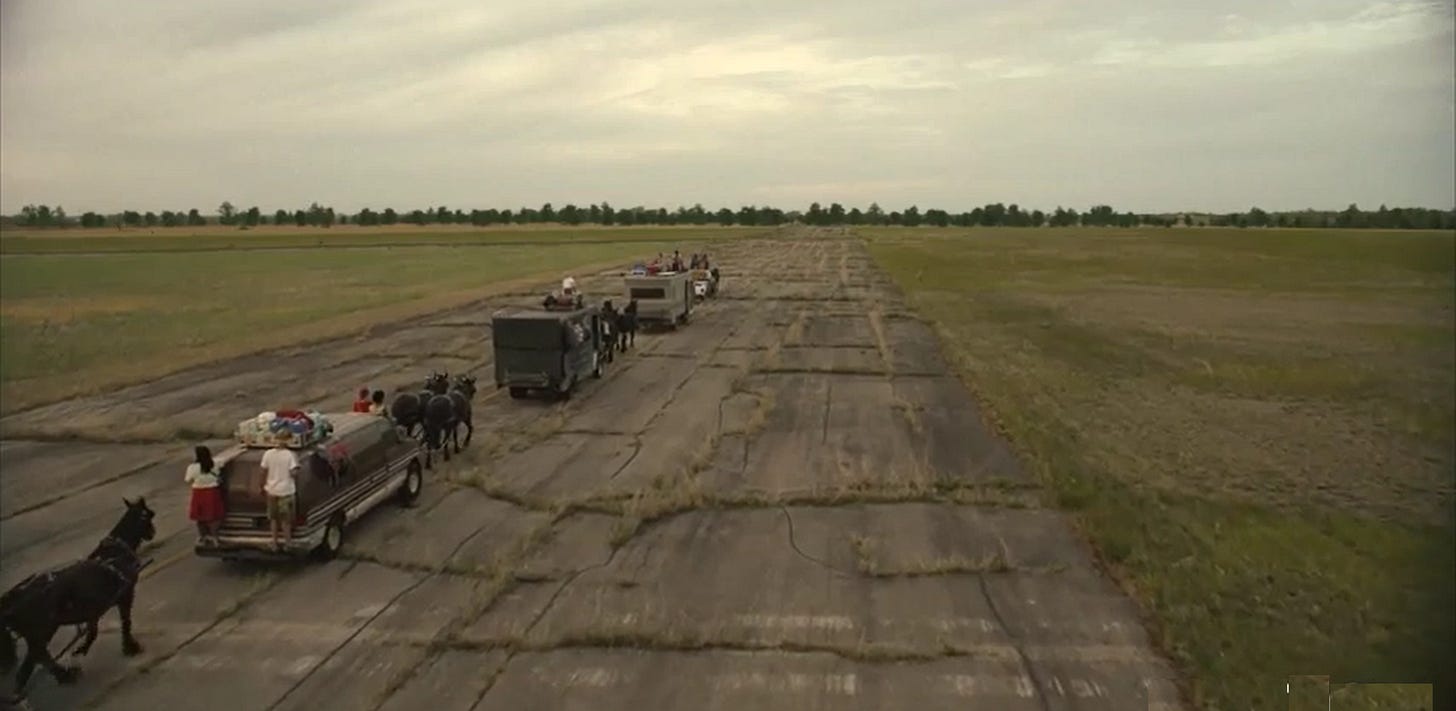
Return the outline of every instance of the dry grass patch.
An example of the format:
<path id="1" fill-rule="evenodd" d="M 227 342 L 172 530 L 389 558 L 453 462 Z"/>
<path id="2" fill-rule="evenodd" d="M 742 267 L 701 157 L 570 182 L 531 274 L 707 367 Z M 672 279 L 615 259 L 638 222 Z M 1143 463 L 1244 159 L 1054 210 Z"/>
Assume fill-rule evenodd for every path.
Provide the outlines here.
<path id="1" fill-rule="evenodd" d="M 1189 677 L 1194 703 L 1211 708 L 1272 708 L 1288 701 L 1279 690 L 1291 670 L 1327 670 L 1337 679 L 1441 680 L 1456 663 L 1456 533 L 1451 526 L 1456 465 L 1456 241 L 1451 233 L 1387 234 L 1362 232 L 1078 229 L 956 232 L 954 238 L 929 230 L 875 232 L 868 247 L 942 336 L 948 357 L 1032 472 L 1074 516 L 1112 572 L 1155 618 L 1154 635 Z"/>

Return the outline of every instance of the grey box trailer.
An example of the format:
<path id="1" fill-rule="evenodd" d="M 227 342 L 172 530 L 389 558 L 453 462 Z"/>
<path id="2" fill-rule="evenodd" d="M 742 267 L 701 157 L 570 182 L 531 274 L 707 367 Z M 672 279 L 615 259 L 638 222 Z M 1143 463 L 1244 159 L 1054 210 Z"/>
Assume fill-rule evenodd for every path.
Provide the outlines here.
<path id="1" fill-rule="evenodd" d="M 664 325 L 674 329 L 688 322 L 695 300 L 690 272 L 684 271 L 663 273 L 652 275 L 629 275 L 624 278 L 625 295 L 628 301 L 635 299 L 638 305 L 637 320 L 640 325 Z"/>
<path id="2" fill-rule="evenodd" d="M 494 368 L 497 388 L 507 387 L 512 398 L 522 398 L 533 392 L 545 392 L 559 399 L 566 399 L 584 374 L 602 378 L 604 360 L 603 351 L 611 346 L 605 340 L 602 317 L 598 307 L 590 306 L 564 309 L 507 308 L 496 311 L 492 317 L 492 337 L 495 361 Z"/>

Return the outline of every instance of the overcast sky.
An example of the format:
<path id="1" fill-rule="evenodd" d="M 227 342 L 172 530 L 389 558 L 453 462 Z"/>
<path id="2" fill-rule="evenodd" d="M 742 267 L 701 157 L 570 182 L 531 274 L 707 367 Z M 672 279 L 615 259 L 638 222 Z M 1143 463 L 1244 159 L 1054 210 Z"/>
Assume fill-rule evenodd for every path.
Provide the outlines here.
<path id="1" fill-rule="evenodd" d="M 215 208 L 222 200 L 269 210 L 318 202 L 351 212 L 363 207 L 515 207 L 545 203 L 805 207 L 812 201 L 960 210 L 996 201 L 1046 208 L 1104 203 L 1136 211 L 1408 205 L 1451 207 L 1456 201 L 1456 100 L 1452 2 L 1340 0 L 556 0 L 551 2 L 275 0 L 0 0 L 0 210 L 11 214 L 27 203 L 63 204 L 72 215 L 88 210 Z"/>

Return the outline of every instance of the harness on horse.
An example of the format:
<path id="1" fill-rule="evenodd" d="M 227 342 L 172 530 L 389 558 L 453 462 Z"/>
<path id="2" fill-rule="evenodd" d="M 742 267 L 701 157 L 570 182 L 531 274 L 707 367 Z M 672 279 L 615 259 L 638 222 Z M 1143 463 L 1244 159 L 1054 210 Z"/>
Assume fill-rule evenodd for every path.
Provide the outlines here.
<path id="1" fill-rule="evenodd" d="M 138 583 L 141 571 L 152 563 L 155 559 L 140 560 L 135 550 L 124 541 L 112 535 L 107 535 L 99 544 L 96 552 L 82 560 L 66 564 L 42 573 L 35 574 L 26 578 L 14 588 L 14 594 L 23 595 L 34 590 L 44 590 L 55 581 L 56 577 L 62 572 L 80 564 L 94 563 L 115 577 L 120 584 L 116 593 L 102 610 L 108 610 L 119 601 L 123 594 Z M 134 572 L 129 573 L 118 566 L 116 562 L 100 555 L 102 548 L 119 548 L 126 553 L 131 565 L 126 565 L 127 570 L 134 567 Z M 64 656 L 86 633 L 87 623 L 79 623 L 75 626 L 77 635 L 55 656 Z"/>

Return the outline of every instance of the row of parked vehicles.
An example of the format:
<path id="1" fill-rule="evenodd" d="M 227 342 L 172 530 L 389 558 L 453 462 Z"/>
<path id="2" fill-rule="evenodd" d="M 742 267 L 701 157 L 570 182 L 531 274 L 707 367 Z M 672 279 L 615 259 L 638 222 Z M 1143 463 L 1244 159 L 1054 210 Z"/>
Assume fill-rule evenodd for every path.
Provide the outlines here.
<path id="1" fill-rule="evenodd" d="M 381 504 L 392 501 L 407 505 L 419 497 L 428 460 L 423 442 L 388 418 L 375 414 L 326 414 L 331 430 L 316 437 L 301 432 L 290 445 L 301 465 L 297 473 L 293 535 L 280 552 L 272 547 L 261 457 L 272 442 L 243 435 L 253 421 L 240 422 L 237 444 L 218 456 L 227 513 L 214 540 L 198 542 L 197 555 L 228 559 L 285 557 L 311 553 L 327 559 L 337 554 L 343 543 L 345 527 Z M 507 307 L 494 312 L 491 324 L 497 388 L 506 388 L 514 399 L 540 392 L 564 400 L 587 376 L 600 378 L 622 343 L 616 320 L 599 305 L 572 299 L 538 307 Z M 624 276 L 623 293 L 628 304 L 635 301 L 637 324 L 662 326 L 675 330 L 687 323 L 697 302 L 718 294 L 716 269 Z"/>

